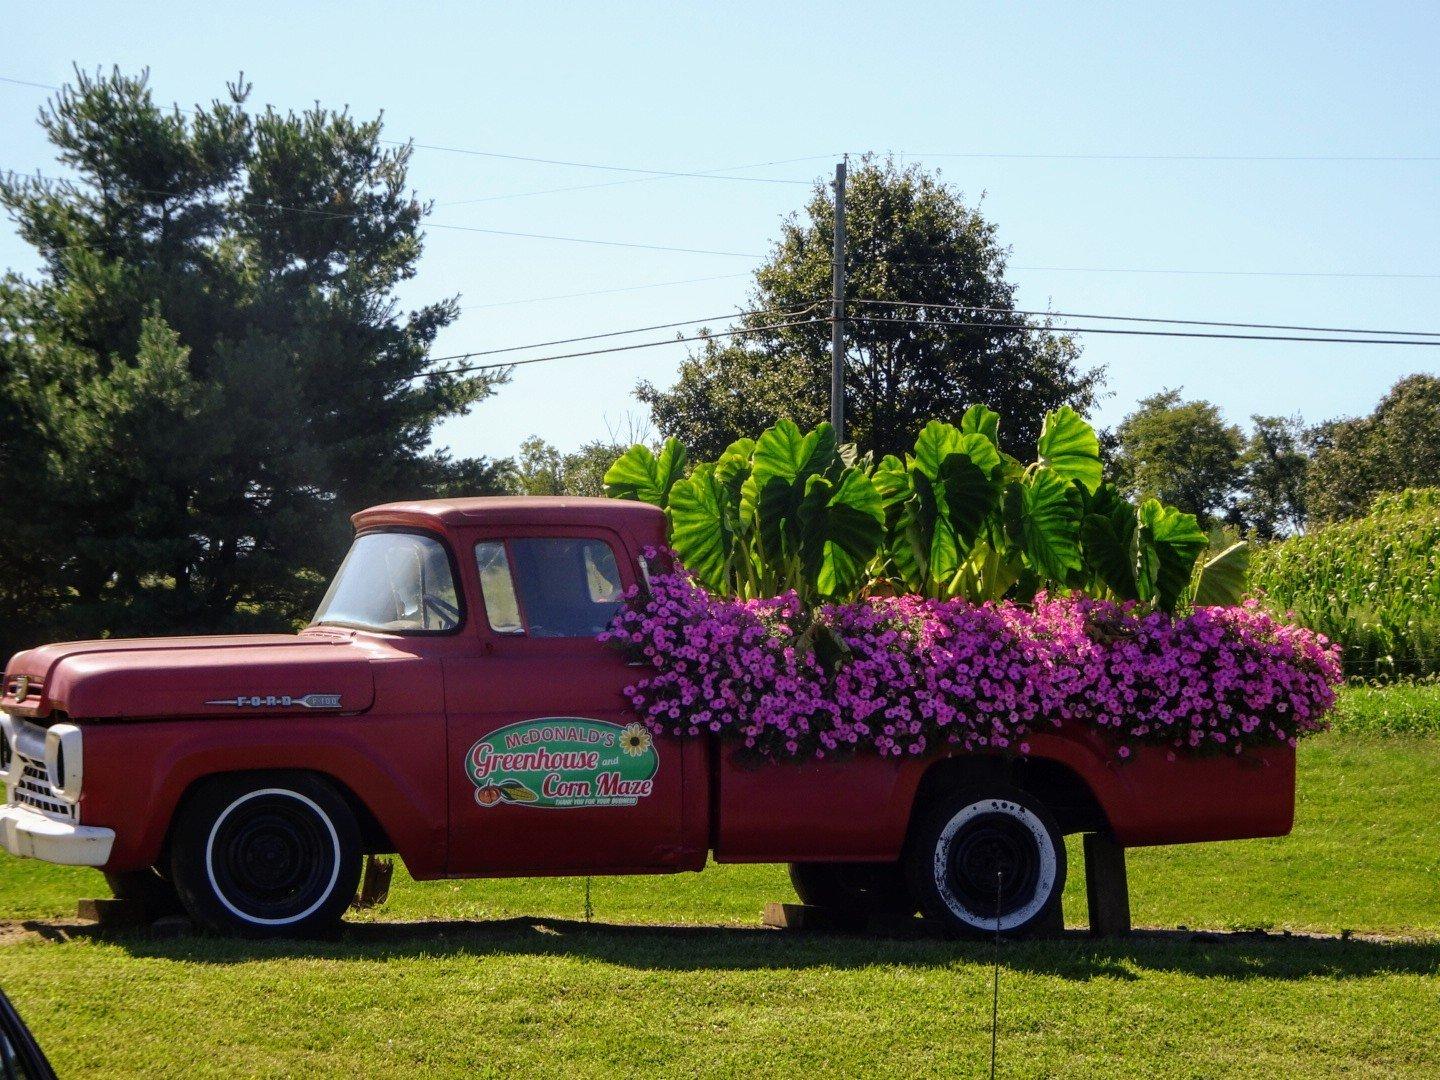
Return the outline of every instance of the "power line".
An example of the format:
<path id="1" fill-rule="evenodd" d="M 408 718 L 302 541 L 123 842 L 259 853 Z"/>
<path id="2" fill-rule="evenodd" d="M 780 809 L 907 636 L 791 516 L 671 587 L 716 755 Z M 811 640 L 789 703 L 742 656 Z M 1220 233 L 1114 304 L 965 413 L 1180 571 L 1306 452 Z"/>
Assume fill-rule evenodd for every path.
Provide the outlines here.
<path id="1" fill-rule="evenodd" d="M 421 142 L 383 138 L 376 141 L 386 145 L 407 146 L 422 150 L 486 158 L 619 173 L 636 174 L 646 179 L 687 178 L 731 181 L 745 183 L 809 186 L 812 181 L 780 178 L 721 175 L 725 172 L 832 157 L 828 154 L 732 167 L 728 169 L 700 171 L 669 170 L 549 158 Z M 59 92 L 65 87 L 0 75 L 0 82 Z M 493 198 L 508 198 L 548 192 L 530 192 L 513 195 L 498 195 Z M 185 111 L 200 112 L 197 107 L 177 106 Z M 576 190 L 571 188 L 560 188 L 555 191 Z"/>
<path id="2" fill-rule="evenodd" d="M 503 362 L 474 365 L 466 365 L 448 369 L 420 373 L 406 378 L 413 379 L 469 373 L 479 371 L 510 368 L 565 359 L 608 354 L 678 344 L 685 344 L 708 339 L 740 336 L 794 327 L 829 323 L 829 319 L 806 319 L 737 329 L 648 342 Z"/>
<path id="3" fill-rule="evenodd" d="M 1207 320 L 1050 311 L 916 301 L 863 299 L 851 298 L 848 303 L 884 306 L 970 311 L 1015 315 L 1112 321 L 1257 329 L 1284 330 L 1325 333 L 1427 337 L 1440 338 L 1440 331 L 1394 330 L 1283 324 L 1272 324 Z"/>
<path id="4" fill-rule="evenodd" d="M 1133 336 L 1287 342 L 1374 344 L 1440 347 L 1440 340 L 1345 337 L 1315 337 L 1272 335 L 1253 335 L 1207 332 L 1148 330 L 1094 327 L 1049 327 L 1023 323 L 993 323 L 868 316 L 851 316 L 847 322 L 902 324 L 923 327 L 943 327 L 983 329 L 1024 330 L 1053 333 L 1088 333 Z"/>
<path id="5" fill-rule="evenodd" d="M 43 89 L 53 91 L 58 91 L 62 88 L 55 85 L 26 80 L 5 76 L 0 76 L 0 82 L 29 87 Z"/>
<path id="6" fill-rule="evenodd" d="M 457 231 L 517 238 L 539 239 L 599 246 L 756 259 L 765 258 L 760 254 L 711 249 L 700 249 L 687 247 L 526 232 L 430 221 L 422 218 L 418 224 L 421 228 Z M 336 219 L 350 219 L 362 216 L 360 211 L 344 212 L 289 206 L 266 200 L 250 200 L 238 199 L 236 204 L 249 209 L 264 209 Z M 167 198 L 181 198 L 188 197 L 181 193 L 133 186 L 132 191 Z M 38 179 L 75 186 L 78 181 L 45 175 L 37 171 L 33 175 Z"/>
<path id="7" fill-rule="evenodd" d="M 1124 331 L 1098 327 L 1044 327 L 1026 323 L 982 322 L 859 315 L 848 317 L 847 321 L 890 323 L 923 326 L 1032 330 L 1055 332 L 1109 332 L 1151 336 L 1216 337 L 1223 339 L 1375 343 L 1440 345 L 1440 340 L 1392 341 L 1388 338 L 1344 339 L 1325 337 L 1298 337 L 1271 335 L 1244 335 L 1160 332 L 1156 331 Z M 1085 313 L 1066 313 L 952 304 L 929 304 L 913 301 L 853 300 L 849 303 L 993 312 L 1008 315 L 1038 315 L 1076 318 L 1244 328 L 1309 330 L 1317 332 L 1409 336 L 1440 339 L 1440 334 L 1412 331 L 1360 330 L 1349 328 L 1318 327 L 1105 315 Z M 672 322 L 484 350 L 475 350 L 431 358 L 431 362 L 460 360 L 621 336 L 757 315 L 769 315 L 789 318 L 811 312 L 826 302 L 816 301 L 798 309 L 754 309 Z"/>
<path id="8" fill-rule="evenodd" d="M 732 279 L 751 276 L 748 271 L 734 274 L 716 275 L 612 288 L 551 295 L 475 305 L 466 305 L 466 311 L 486 309 L 560 300 L 582 298 L 698 283 Z"/>
<path id="9" fill-rule="evenodd" d="M 594 238 L 469 226 L 421 219 L 422 228 L 608 247 L 753 259 L 764 259 L 763 254 Z M 1440 280 L 1440 274 L 1417 273 L 1259 271 L 1097 267 L 1011 266 L 1015 271 L 1044 271 L 1231 276 Z M 239 200 L 239 205 L 252 209 L 259 208 L 316 216 L 342 219 L 360 216 L 359 212 L 343 212 L 294 207 L 267 201 Z M 181 197 L 180 193 L 134 187 L 134 191 L 170 198 Z M 38 179 L 74 185 L 78 181 L 37 173 L 32 174 Z M 926 267 L 934 264 L 927 261 L 897 261 L 887 265 Z"/>
<path id="10" fill-rule="evenodd" d="M 1062 153 L 957 152 L 933 153 L 919 153 L 899 152 L 904 157 L 1017 160 L 1153 162 L 1231 162 L 1320 163 L 1405 162 L 1423 163 L 1440 161 L 1440 156 L 1382 155 L 1261 155 Z"/>
<path id="11" fill-rule="evenodd" d="M 1328 337 L 1149 330 L 1096 327 L 1046 327 L 1023 323 L 1000 323 L 870 316 L 850 316 L 846 322 L 894 324 L 925 327 L 1034 331 L 1057 333 L 1092 333 L 1133 336 L 1278 342 L 1440 346 L 1440 340 L 1372 337 Z M 422 373 L 411 378 L 431 377 L 505 368 L 564 359 L 607 354 L 697 341 L 706 338 L 734 337 L 802 326 L 828 325 L 829 319 L 809 318 L 698 335 L 504 362 L 462 366 Z M 797 315 L 812 311 L 823 302 L 817 302 L 792 311 L 755 310 L 542 342 L 455 354 L 432 358 L 432 363 L 460 360 L 691 325 L 714 320 L 760 314 Z M 1145 320 L 1150 321 L 1208 325 L 1261 327 L 1267 324 L 1210 323 L 1194 320 Z M 1110 318 L 1106 316 L 1072 315 L 1068 317 Z M 1359 333 L 1386 333 L 1382 331 L 1355 331 Z"/>
<path id="12" fill-rule="evenodd" d="M 575 337 L 474 351 L 431 358 L 432 363 L 508 353 L 532 349 L 655 331 L 756 315 L 773 315 L 785 318 L 806 314 L 819 306 L 817 302 L 792 310 L 759 309 L 684 320 L 669 323 L 584 335 Z"/>
<path id="13" fill-rule="evenodd" d="M 1117 273 L 1141 274 L 1207 276 L 1270 277 L 1325 278 L 1345 279 L 1356 278 L 1381 279 L 1409 279 L 1440 280 L 1440 274 L 1426 273 L 1344 272 L 1216 270 L 1208 269 L 1104 267 L 1046 266 L 1012 266 L 1012 270 L 1032 272 Z"/>
<path id="14" fill-rule="evenodd" d="M 756 183 L 810 186 L 810 181 L 757 177 L 722 176 L 712 172 L 655 169 L 546 158 L 498 152 L 394 140 L 380 140 L 398 145 L 411 145 L 419 149 L 495 159 L 631 174 L 638 174 L 654 178 L 686 178 L 717 179 Z"/>
<path id="15" fill-rule="evenodd" d="M 1080 272 L 1240 276 L 1440 280 L 1440 274 L 1416 273 L 1251 271 L 1097 267 L 1011 266 L 1016 271 L 1057 271 Z M 612 240 L 489 228 L 431 221 L 427 219 L 420 222 L 422 228 L 622 248 L 754 259 L 764 259 L 764 254 Z M 294 207 L 267 201 L 240 200 L 238 204 L 250 208 L 260 208 L 331 218 L 350 218 L 359 216 L 359 212 L 343 212 Z M 136 187 L 130 190 L 169 198 L 182 197 L 180 193 Z M 75 185 L 82 181 L 50 176 L 38 172 L 29 175 L 53 182 Z M 891 266 L 932 266 L 932 261 L 888 261 Z"/>
<path id="16" fill-rule="evenodd" d="M 546 234 L 422 221 L 421 227 L 518 238 L 537 239 L 601 246 L 667 252 L 685 253 L 755 259 L 765 258 L 761 254 L 711 249 L 701 249 L 678 246 L 651 244 L 551 234 Z"/>
<path id="17" fill-rule="evenodd" d="M 655 176 L 642 176 L 596 183 L 500 194 L 471 199 L 436 203 L 438 207 L 469 205 L 494 201 L 586 190 L 649 182 L 671 177 L 667 174 Z M 682 175 L 710 176 L 725 179 L 747 179 L 739 177 L 724 177 L 719 174 L 748 169 L 815 160 L 828 160 L 834 155 L 814 155 L 803 157 L 741 165 L 706 171 L 699 174 L 686 174 Z M 794 184 L 804 184 L 806 181 L 783 181 Z"/>
<path id="18" fill-rule="evenodd" d="M 1322 278 L 1345 279 L 1399 279 L 1440 280 L 1440 273 L 1345 272 L 1313 271 L 1200 269 L 1032 265 L 1009 265 L 1007 270 L 1027 272 L 1054 272 L 1209 276 Z M 888 260 L 882 260 L 886 266 L 928 267 L 935 265 L 932 260 Z"/>

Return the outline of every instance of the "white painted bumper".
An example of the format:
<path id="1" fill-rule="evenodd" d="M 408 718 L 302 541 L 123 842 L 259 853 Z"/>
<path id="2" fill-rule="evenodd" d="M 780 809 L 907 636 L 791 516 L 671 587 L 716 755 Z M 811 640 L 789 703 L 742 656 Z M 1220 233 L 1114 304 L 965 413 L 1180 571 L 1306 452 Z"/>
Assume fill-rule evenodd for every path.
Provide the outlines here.
<path id="1" fill-rule="evenodd" d="M 115 837 L 114 829 L 75 825 L 50 818 L 24 805 L 10 803 L 0 806 L 0 846 L 12 855 L 35 858 L 52 863 L 67 865 L 100 866 L 108 861 Z"/>

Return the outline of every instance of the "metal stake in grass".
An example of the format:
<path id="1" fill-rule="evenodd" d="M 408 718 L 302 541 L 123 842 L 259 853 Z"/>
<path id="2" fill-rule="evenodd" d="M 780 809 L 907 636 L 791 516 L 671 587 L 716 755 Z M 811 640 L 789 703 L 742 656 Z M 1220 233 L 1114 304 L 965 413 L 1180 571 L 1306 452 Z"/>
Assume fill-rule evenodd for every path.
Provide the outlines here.
<path id="1" fill-rule="evenodd" d="M 585 880 L 584 909 L 584 918 L 586 923 L 591 923 L 593 916 L 593 908 L 591 900 L 591 878 L 587 876 Z"/>
<path id="2" fill-rule="evenodd" d="M 992 1016 L 990 1076 L 991 1080 L 995 1079 L 996 1073 L 998 1030 L 998 1005 L 1000 965 L 1002 871 L 997 869 L 997 895 L 994 946 L 993 967 Z"/>

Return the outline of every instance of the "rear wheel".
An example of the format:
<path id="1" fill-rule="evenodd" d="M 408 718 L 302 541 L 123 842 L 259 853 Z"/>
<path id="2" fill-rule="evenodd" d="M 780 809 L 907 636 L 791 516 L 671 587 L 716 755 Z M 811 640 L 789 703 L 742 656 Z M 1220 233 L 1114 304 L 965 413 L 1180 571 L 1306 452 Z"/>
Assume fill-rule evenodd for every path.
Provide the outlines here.
<path id="1" fill-rule="evenodd" d="M 184 906 L 198 923 L 215 931 L 259 936 L 298 936 L 333 929 L 355 894 L 362 862 L 358 824 L 345 801 L 328 782 L 304 772 L 223 776 L 204 785 L 187 803 L 172 840 L 171 875 Z"/>
<path id="2" fill-rule="evenodd" d="M 875 915 L 913 915 L 918 907 L 908 889 L 900 863 L 815 863 L 803 862 L 789 864 L 790 879 L 800 900 L 805 904 Z"/>
<path id="3" fill-rule="evenodd" d="M 951 934 L 1022 936 L 1049 922 L 1063 892 L 1067 867 L 1063 837 L 1046 806 L 1024 792 L 998 784 L 954 792 L 934 802 L 919 820 L 907 848 L 906 877 L 925 917 Z"/>

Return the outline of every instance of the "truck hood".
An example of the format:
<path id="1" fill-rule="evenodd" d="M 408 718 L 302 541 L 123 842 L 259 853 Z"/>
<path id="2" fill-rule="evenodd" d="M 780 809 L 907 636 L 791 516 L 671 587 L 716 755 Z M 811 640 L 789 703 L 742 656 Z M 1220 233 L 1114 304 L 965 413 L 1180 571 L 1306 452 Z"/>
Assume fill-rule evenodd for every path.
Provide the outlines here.
<path id="1" fill-rule="evenodd" d="M 297 635 L 262 635 L 103 640 L 52 644 L 17 654 L 7 669 L 1 702 L 8 711 L 38 717 L 59 710 L 76 719 L 100 719 L 295 714 L 314 712 L 359 712 L 369 708 L 375 696 L 370 664 L 379 642 L 362 644 L 351 631 L 320 629 Z M 22 700 L 15 692 L 24 680 L 30 684 Z"/>

